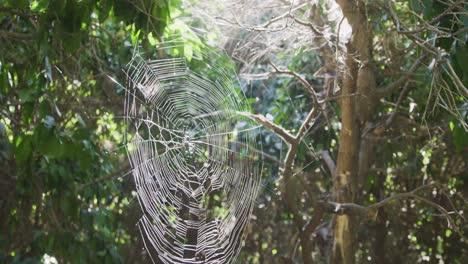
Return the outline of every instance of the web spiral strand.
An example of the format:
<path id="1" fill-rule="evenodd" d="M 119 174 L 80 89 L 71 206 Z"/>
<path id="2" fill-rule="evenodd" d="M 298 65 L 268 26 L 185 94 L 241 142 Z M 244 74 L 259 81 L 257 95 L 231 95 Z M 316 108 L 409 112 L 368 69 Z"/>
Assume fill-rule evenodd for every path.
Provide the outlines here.
<path id="1" fill-rule="evenodd" d="M 197 71 L 192 70 L 185 58 L 167 58 L 148 61 L 136 52 L 127 69 L 127 83 L 125 107 L 125 119 L 127 123 L 126 146 L 135 181 L 138 198 L 143 214 L 139 222 L 139 228 L 145 240 L 145 245 L 153 258 L 165 263 L 232 263 L 240 251 L 245 235 L 246 228 L 254 206 L 261 179 L 262 158 L 258 152 L 251 151 L 249 147 L 256 149 L 256 132 L 258 126 L 238 113 L 248 111 L 238 83 L 231 73 L 224 69 L 216 62 L 220 55 L 208 49 L 199 52 L 192 60 L 198 60 Z M 162 51 L 182 46 L 184 42 L 175 40 L 161 45 Z M 205 62 L 209 59 L 212 65 Z"/>

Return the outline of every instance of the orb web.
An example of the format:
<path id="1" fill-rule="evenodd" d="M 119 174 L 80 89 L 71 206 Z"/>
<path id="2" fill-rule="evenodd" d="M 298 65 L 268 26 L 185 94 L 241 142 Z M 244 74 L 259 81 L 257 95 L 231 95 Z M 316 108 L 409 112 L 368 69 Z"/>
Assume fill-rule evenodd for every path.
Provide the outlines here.
<path id="1" fill-rule="evenodd" d="M 165 263 L 233 263 L 241 248 L 260 184 L 261 160 L 256 144 L 257 125 L 238 113 L 249 111 L 234 73 L 227 70 L 217 63 L 221 55 L 211 50 L 203 49 L 188 62 L 185 57 L 170 57 L 154 60 L 145 60 L 137 52 L 127 67 L 127 82 L 125 108 L 127 151 L 135 181 L 138 199 L 143 213 L 139 223 L 140 230 L 144 238 L 146 248 L 153 260 Z M 161 44 L 159 54 L 168 54 L 168 50 L 182 47 L 184 42 L 177 40 Z M 196 70 L 190 69 L 189 65 L 196 65 Z"/>

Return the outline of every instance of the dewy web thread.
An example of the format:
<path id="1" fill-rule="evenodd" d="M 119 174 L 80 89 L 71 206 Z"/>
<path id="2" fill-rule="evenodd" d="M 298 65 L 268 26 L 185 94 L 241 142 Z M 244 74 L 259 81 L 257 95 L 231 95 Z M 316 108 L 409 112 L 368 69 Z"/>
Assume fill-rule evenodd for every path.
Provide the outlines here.
<path id="1" fill-rule="evenodd" d="M 147 249 L 154 262 L 157 258 L 163 263 L 233 263 L 241 248 L 247 226 L 261 182 L 262 157 L 252 149 L 256 149 L 257 125 L 239 113 L 249 111 L 234 73 L 228 71 L 216 63 L 221 55 L 209 49 L 204 49 L 191 59 L 198 62 L 198 72 L 191 70 L 185 57 L 175 58 L 171 57 L 155 60 L 145 60 L 136 52 L 126 71 L 127 77 L 125 109 L 127 151 L 135 181 L 140 205 L 143 213 L 139 225 Z M 160 47 L 162 54 L 167 54 L 168 49 L 181 47 L 185 44 L 180 39 L 164 43 Z"/>

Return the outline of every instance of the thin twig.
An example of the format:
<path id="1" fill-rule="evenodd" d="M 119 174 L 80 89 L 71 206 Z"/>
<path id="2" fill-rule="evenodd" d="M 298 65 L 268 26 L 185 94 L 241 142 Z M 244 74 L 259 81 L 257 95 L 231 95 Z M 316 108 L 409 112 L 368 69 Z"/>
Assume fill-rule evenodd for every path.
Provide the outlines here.
<path id="1" fill-rule="evenodd" d="M 372 212 L 379 208 L 383 207 L 392 202 L 397 200 L 408 199 L 414 199 L 426 204 L 438 210 L 447 219 L 449 228 L 453 228 L 457 233 L 461 234 L 458 228 L 450 214 L 444 207 L 417 194 L 417 192 L 424 190 L 437 185 L 438 184 L 433 182 L 419 187 L 409 192 L 395 194 L 369 206 L 365 206 L 353 203 L 345 203 L 327 202 L 324 206 L 325 210 L 330 213 L 337 214 L 359 214 Z"/>
<path id="2" fill-rule="evenodd" d="M 258 115 L 246 112 L 237 112 L 237 114 L 247 117 L 255 121 L 256 121 L 274 132 L 283 139 L 286 143 L 290 144 L 294 144 L 295 142 L 295 138 L 293 135 L 286 131 L 286 129 L 274 123 L 262 115 Z"/>
<path id="3" fill-rule="evenodd" d="M 407 72 L 397 80 L 384 88 L 377 89 L 377 97 L 380 98 L 386 97 L 399 88 L 412 77 L 414 73 L 418 70 L 426 56 L 424 53 L 423 55 L 418 58 L 413 64 Z"/>

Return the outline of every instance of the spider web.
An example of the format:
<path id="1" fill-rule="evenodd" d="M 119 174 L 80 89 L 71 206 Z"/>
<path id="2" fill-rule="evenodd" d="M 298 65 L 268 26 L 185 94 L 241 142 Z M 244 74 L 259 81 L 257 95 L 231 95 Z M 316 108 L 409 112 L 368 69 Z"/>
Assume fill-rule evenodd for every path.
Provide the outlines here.
<path id="1" fill-rule="evenodd" d="M 136 52 L 126 71 L 127 77 L 125 109 L 127 151 L 135 181 L 139 201 L 143 214 L 138 225 L 144 238 L 146 248 L 153 260 L 158 259 L 163 263 L 232 263 L 241 249 L 247 226 L 261 182 L 262 157 L 256 149 L 256 124 L 237 113 L 249 110 L 234 74 L 221 67 L 217 62 L 221 55 L 209 49 L 205 49 L 192 56 L 191 63 L 184 57 L 171 57 L 155 60 L 146 60 Z M 159 54 L 168 54 L 168 49 L 180 49 L 184 44 L 182 40 L 173 40 L 160 45 Z M 189 69 L 191 64 L 197 64 L 196 71 Z"/>

